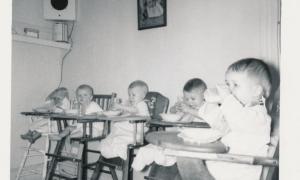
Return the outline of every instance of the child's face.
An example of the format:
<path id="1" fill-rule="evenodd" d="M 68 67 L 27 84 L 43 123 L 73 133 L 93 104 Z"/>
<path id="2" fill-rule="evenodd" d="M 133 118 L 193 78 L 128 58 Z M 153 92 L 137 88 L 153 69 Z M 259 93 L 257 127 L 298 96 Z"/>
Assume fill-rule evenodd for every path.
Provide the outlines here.
<path id="1" fill-rule="evenodd" d="M 89 105 L 92 100 L 93 97 L 90 91 L 86 89 L 79 89 L 78 91 L 77 89 L 76 97 L 78 102 L 82 105 Z"/>
<path id="2" fill-rule="evenodd" d="M 203 91 L 199 88 L 194 88 L 196 89 L 192 89 L 190 92 L 184 91 L 183 94 L 184 97 L 183 98 L 185 103 L 190 106 L 194 108 L 200 107 L 204 101 L 204 96 Z"/>
<path id="3" fill-rule="evenodd" d="M 234 97 L 235 97 L 244 105 L 249 105 L 252 103 L 256 100 L 257 100 L 257 96 L 255 92 L 255 88 L 257 87 L 257 83 L 255 83 L 255 81 L 244 72 L 227 72 L 225 76 L 225 81 Z"/>
<path id="4" fill-rule="evenodd" d="M 143 88 L 141 87 L 133 87 L 135 88 L 128 89 L 129 100 L 130 102 L 135 104 L 141 101 L 145 98 L 145 94 Z"/>

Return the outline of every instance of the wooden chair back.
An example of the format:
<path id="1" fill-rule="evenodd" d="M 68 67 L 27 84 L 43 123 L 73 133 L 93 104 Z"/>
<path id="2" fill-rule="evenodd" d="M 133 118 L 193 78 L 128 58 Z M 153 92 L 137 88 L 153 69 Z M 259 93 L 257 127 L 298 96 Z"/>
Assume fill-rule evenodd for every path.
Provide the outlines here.
<path id="1" fill-rule="evenodd" d="M 279 129 L 280 113 L 280 109 L 279 104 L 280 106 L 279 87 L 275 93 L 274 98 L 271 104 L 273 106 L 268 109 L 270 109 L 270 113 L 272 120 L 272 125 L 271 138 L 270 145 L 268 151 L 268 157 L 275 159 L 279 159 Z M 264 166 L 262 172 L 260 180 L 272 180 L 275 173 L 275 171 L 277 167 Z M 278 168 L 277 171 L 278 173 Z"/>
<path id="2" fill-rule="evenodd" d="M 115 93 L 111 93 L 113 94 L 95 94 L 93 97 L 93 101 L 94 101 L 105 111 L 109 109 L 110 107 L 110 106 L 116 97 L 118 95 Z"/>
<path id="3" fill-rule="evenodd" d="M 160 114 L 162 113 L 166 113 L 168 109 L 169 105 L 169 99 L 158 92 L 148 92 L 145 98 L 147 103 L 151 118 L 152 119 L 161 119 Z"/>

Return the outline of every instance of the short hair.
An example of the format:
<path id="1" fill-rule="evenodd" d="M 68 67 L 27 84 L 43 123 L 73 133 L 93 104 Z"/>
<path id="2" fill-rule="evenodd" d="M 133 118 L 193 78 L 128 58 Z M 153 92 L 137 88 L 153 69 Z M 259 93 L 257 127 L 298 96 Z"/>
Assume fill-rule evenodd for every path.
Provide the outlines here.
<path id="1" fill-rule="evenodd" d="M 263 94 L 262 94 L 265 98 L 269 97 L 271 91 L 272 83 L 271 75 L 270 70 L 268 66 L 263 60 L 254 58 L 247 58 L 239 60 L 238 61 L 230 65 L 227 70 L 226 73 L 231 72 L 243 72 L 247 73 L 248 76 L 250 76 L 256 80 L 263 89 Z"/>
<path id="2" fill-rule="evenodd" d="M 205 82 L 201 79 L 197 78 L 193 78 L 193 79 L 188 80 L 185 84 L 183 88 L 184 91 L 189 92 L 197 88 L 201 88 L 199 89 L 204 92 L 207 88 L 207 86 Z"/>
<path id="3" fill-rule="evenodd" d="M 61 88 L 58 88 L 54 90 L 47 96 L 46 100 L 48 100 L 52 99 L 56 97 L 61 97 L 62 99 L 66 97 L 66 98 L 70 98 L 69 97 L 68 89 L 64 87 L 59 87 Z"/>
<path id="4" fill-rule="evenodd" d="M 83 89 L 87 90 L 91 93 L 92 97 L 94 95 L 94 91 L 92 87 L 91 86 L 86 84 L 83 84 L 79 86 L 76 90 L 76 95 L 78 91 Z"/>
<path id="5" fill-rule="evenodd" d="M 149 90 L 148 86 L 144 81 L 140 80 L 136 80 L 132 82 L 131 82 L 128 88 L 129 89 L 131 89 L 136 87 L 140 87 L 144 90 L 145 96 L 147 94 Z"/>

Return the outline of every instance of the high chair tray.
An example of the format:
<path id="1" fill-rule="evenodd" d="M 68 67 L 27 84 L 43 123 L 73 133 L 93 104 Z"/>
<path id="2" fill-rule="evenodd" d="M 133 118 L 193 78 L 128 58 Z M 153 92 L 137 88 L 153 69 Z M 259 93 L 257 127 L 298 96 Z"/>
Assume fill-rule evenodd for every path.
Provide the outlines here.
<path id="1" fill-rule="evenodd" d="M 210 143 L 205 143 L 201 144 L 186 142 L 181 138 L 177 136 L 179 132 L 170 132 L 161 131 L 157 132 L 153 132 L 149 133 L 146 135 L 146 139 L 149 143 L 166 148 L 177 150 L 182 150 L 195 152 L 216 153 L 225 153 L 229 150 L 228 149 L 224 144 L 219 141 L 214 142 Z"/>
<path id="2" fill-rule="evenodd" d="M 21 112 L 22 115 L 31 116 L 50 116 L 58 113 L 48 112 L 42 112 L 32 111 L 30 112 Z"/>
<path id="3" fill-rule="evenodd" d="M 151 120 L 150 122 L 149 120 L 149 124 L 157 126 L 170 127 L 185 127 L 202 128 L 209 128 L 211 127 L 207 124 L 209 123 L 203 122 L 179 122 L 181 121 L 177 122 L 172 122 L 157 120 Z"/>

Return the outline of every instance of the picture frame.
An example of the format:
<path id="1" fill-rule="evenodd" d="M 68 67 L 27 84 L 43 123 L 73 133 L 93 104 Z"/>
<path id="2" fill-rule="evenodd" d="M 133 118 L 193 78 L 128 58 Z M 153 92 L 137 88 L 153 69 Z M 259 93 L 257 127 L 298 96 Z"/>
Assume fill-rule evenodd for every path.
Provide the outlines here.
<path id="1" fill-rule="evenodd" d="M 162 27 L 167 25 L 167 0 L 137 0 L 138 12 L 138 30 L 150 29 L 151 28 Z"/>

